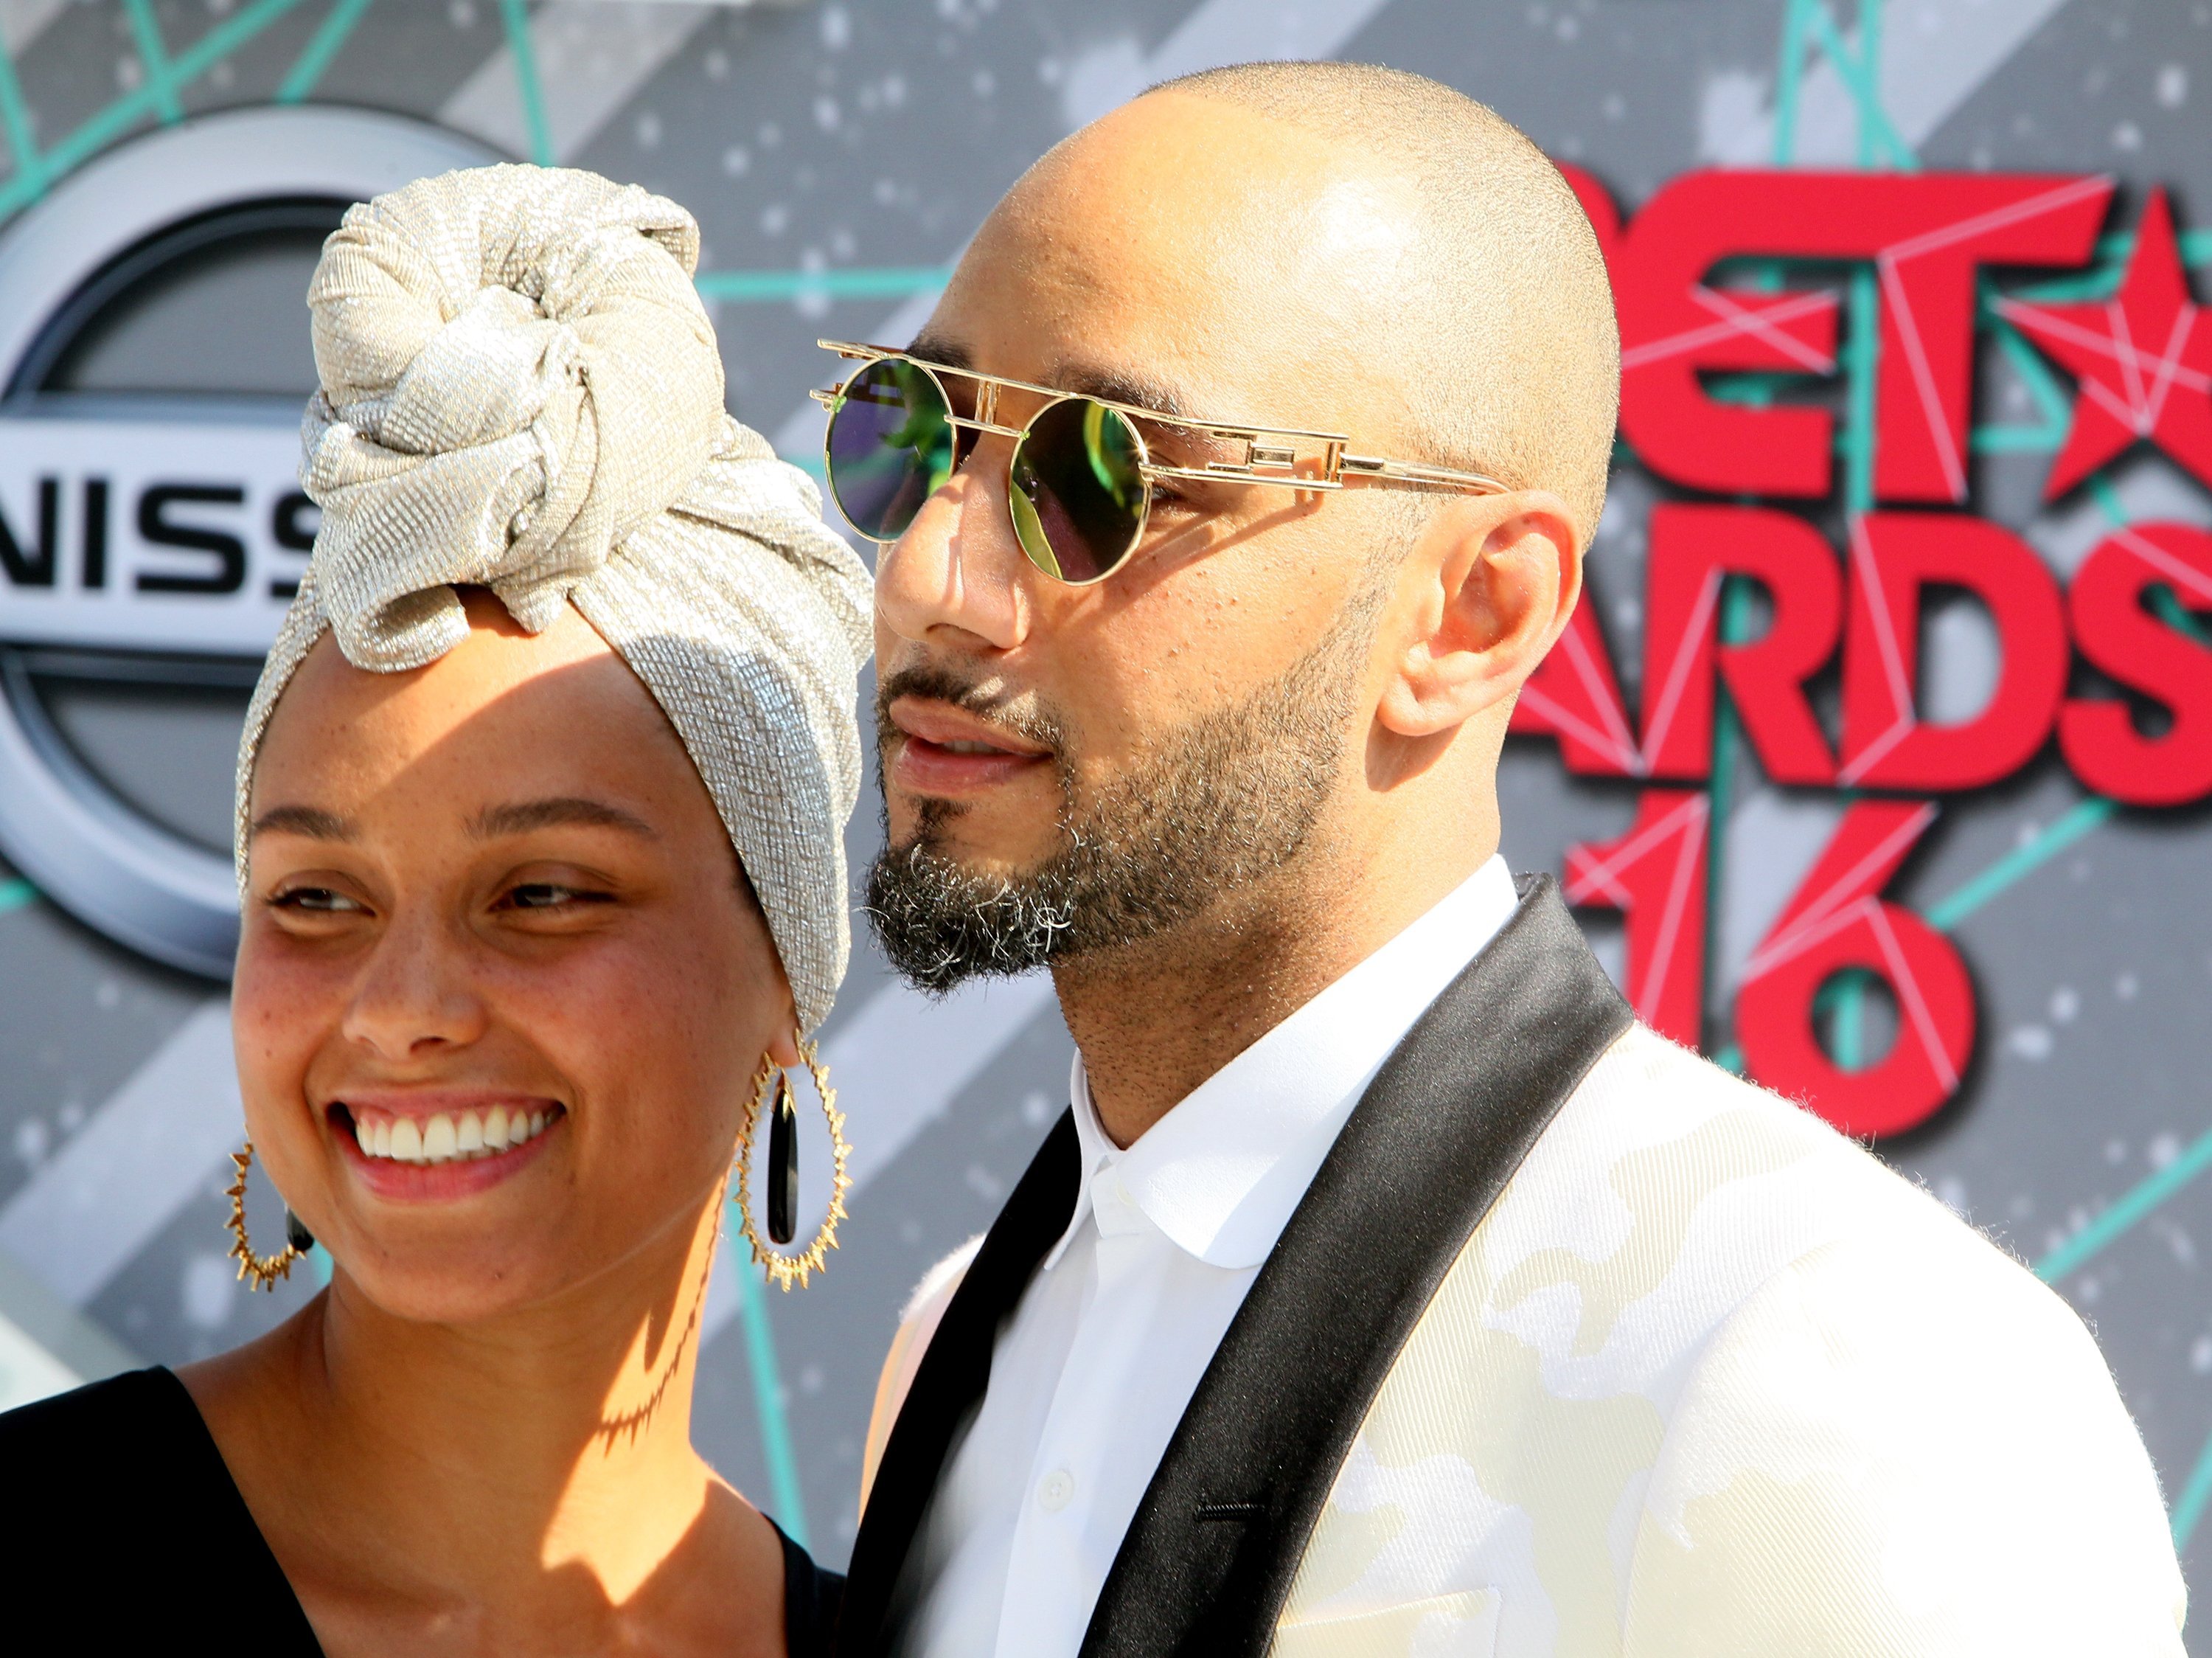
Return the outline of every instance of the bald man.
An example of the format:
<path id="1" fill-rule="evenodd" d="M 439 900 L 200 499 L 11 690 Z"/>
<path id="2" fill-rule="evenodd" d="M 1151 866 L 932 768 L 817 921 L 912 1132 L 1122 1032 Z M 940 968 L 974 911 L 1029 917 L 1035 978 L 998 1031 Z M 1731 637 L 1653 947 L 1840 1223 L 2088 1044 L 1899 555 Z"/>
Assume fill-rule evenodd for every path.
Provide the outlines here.
<path id="1" fill-rule="evenodd" d="M 2092 1339 L 2066 1305 L 1948 1211 L 1814 1118 L 1635 1025 L 1546 878 L 1515 882 L 1499 861 L 1495 771 L 1515 694 L 1567 625 L 1605 488 L 1619 369 L 1600 250 L 1567 186 L 1528 140 L 1484 107 L 1418 76 L 1356 66 L 1268 64 L 1211 72 L 1159 88 L 1059 145 L 994 210 L 910 349 L 845 348 L 860 369 L 832 406 L 831 482 L 858 527 L 878 539 L 877 635 L 888 840 L 869 904 L 890 955 L 921 987 L 1048 966 L 1079 1051 L 1071 1105 L 985 1239 L 924 1283 L 885 1370 L 840 1640 L 846 1658 L 1208 1655 L 2178 1655 L 2184 1594 L 2151 1467 Z"/>

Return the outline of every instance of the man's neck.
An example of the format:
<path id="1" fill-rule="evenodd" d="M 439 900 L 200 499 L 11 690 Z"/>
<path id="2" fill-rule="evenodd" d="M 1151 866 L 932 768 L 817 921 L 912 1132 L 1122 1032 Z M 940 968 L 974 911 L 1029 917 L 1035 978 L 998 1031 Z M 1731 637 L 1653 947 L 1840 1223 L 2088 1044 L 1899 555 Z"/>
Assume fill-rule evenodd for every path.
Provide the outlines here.
<path id="1" fill-rule="evenodd" d="M 1403 930 L 1468 877 L 1495 850 L 1495 833 L 1475 837 L 1448 858 L 1426 847 L 1394 864 L 1379 856 L 1303 856 L 1261 881 L 1230 893 L 1184 925 L 1134 945 L 1085 954 L 1054 965 L 1054 980 L 1064 1018 L 1080 1052 L 1100 1122 L 1116 1145 L 1130 1146 L 1204 1082 Z"/>

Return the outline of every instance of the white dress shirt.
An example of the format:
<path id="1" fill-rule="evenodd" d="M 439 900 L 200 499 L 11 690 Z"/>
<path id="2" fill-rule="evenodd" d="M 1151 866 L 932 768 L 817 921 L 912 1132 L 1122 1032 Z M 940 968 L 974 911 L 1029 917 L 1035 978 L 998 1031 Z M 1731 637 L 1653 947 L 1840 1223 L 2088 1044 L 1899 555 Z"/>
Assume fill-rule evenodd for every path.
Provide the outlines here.
<path id="1" fill-rule="evenodd" d="M 1074 1658 L 1125 1532 L 1197 1385 L 1252 1283 L 1370 1081 L 1423 1013 L 1512 915 L 1518 900 L 1507 868 L 1495 856 L 1443 900 L 1213 1075 L 1125 1151 L 1100 1126 L 1079 1054 L 1071 1086 L 1083 1170 L 1074 1216 L 997 1340 L 986 1399 L 951 1460 L 908 1567 L 919 1592 L 904 1649 L 915 1658 Z"/>

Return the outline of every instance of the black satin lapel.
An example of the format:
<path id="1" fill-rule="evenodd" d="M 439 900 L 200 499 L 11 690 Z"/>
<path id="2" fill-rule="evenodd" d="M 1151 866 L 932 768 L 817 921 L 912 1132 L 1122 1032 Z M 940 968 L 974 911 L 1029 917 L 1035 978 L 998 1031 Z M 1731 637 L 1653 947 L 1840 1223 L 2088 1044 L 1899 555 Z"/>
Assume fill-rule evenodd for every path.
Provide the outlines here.
<path id="1" fill-rule="evenodd" d="M 1068 1228 L 1079 1185 L 1079 1152 L 1072 1114 L 1064 1113 L 1045 1140 L 989 1231 L 936 1330 L 890 1433 L 855 1538 L 840 1617 L 836 1650 L 841 1658 L 870 1658 L 887 1647 L 885 1623 L 895 1587 L 942 1473 L 954 1433 L 987 1390 L 994 1343 L 1000 1324 L 1017 1305 L 1041 1260 Z"/>
<path id="2" fill-rule="evenodd" d="M 1507 926 L 1427 1011 L 1376 1076 L 1301 1202 L 1206 1369 L 1125 1537 L 1086 1633 L 1082 1658 L 1258 1658 L 1266 1652 L 1314 1527 L 1366 1411 L 1442 1279 L 1524 1156 L 1597 1058 L 1632 1022 L 1632 1015 L 1589 949 L 1548 876 L 1529 884 Z"/>

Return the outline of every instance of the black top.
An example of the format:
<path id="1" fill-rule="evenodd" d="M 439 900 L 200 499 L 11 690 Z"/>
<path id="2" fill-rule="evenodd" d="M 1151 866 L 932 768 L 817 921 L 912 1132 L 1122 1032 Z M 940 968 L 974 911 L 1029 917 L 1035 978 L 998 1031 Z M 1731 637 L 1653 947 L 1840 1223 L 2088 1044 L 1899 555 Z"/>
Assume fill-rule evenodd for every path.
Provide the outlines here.
<path id="1" fill-rule="evenodd" d="M 189 1650 L 199 1639 L 219 1633 L 227 1649 L 264 1658 L 320 1658 L 321 1649 L 306 1615 L 258 1527 L 188 1392 L 171 1371 L 158 1368 L 133 1372 L 0 1414 L 0 1485 L 18 1520 L 15 1535 L 0 1556 L 0 1598 L 15 1605 L 41 1604 L 70 1628 L 77 1651 L 149 1652 Z M 789 1658 L 827 1658 L 843 1578 L 817 1568 L 808 1554 L 778 1529 L 785 1557 L 786 1632 Z"/>

